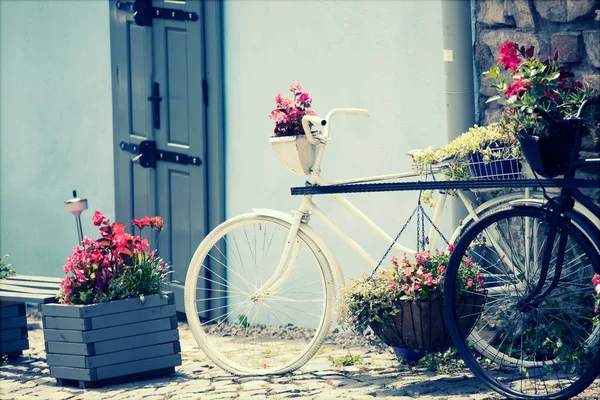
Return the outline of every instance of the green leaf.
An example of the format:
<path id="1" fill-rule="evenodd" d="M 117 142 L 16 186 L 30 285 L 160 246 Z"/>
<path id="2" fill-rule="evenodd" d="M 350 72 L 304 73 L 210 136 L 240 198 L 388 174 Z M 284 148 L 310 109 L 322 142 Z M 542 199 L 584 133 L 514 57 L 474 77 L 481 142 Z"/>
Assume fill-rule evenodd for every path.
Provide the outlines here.
<path id="1" fill-rule="evenodd" d="M 491 97 L 485 102 L 488 103 L 489 103 L 497 100 L 502 98 L 502 96 L 498 95 Z"/>

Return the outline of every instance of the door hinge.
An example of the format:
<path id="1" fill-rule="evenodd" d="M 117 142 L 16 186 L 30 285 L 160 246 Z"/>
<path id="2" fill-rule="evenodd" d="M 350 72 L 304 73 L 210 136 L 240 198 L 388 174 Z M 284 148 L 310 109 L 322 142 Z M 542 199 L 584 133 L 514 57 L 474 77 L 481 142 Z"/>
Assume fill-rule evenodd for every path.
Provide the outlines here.
<path id="1" fill-rule="evenodd" d="M 197 13 L 178 9 L 174 9 L 157 7 L 152 7 L 151 0 L 135 0 L 132 2 L 125 2 L 118 0 L 116 4 L 117 9 L 134 14 L 133 17 L 136 24 L 142 26 L 152 26 L 152 19 L 157 18 L 184 21 L 195 21 L 199 19 Z"/>
<path id="2" fill-rule="evenodd" d="M 156 161 L 162 161 L 176 163 L 186 165 L 192 164 L 190 165 L 200 166 L 202 162 L 199 157 L 190 156 L 186 154 L 168 151 L 160 150 L 156 148 L 156 141 L 150 140 L 145 140 L 137 144 L 122 142 L 119 144 L 121 149 L 130 153 L 137 155 L 132 161 L 139 161 L 141 166 L 144 168 L 156 168 Z"/>

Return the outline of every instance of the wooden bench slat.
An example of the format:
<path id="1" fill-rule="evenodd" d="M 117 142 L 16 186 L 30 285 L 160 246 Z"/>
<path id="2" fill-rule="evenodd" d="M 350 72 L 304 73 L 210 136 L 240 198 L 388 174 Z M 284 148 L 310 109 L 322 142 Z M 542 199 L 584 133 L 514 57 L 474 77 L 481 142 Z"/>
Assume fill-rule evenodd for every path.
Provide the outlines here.
<path id="1" fill-rule="evenodd" d="M 19 282 L 26 282 L 30 284 L 32 283 L 47 284 L 52 284 L 56 285 L 60 284 L 62 278 L 42 276 L 17 275 L 13 275 L 6 278 L 6 280 L 10 281 Z"/>
<path id="2" fill-rule="evenodd" d="M 51 303 L 56 302 L 56 295 L 30 294 L 14 292 L 0 291 L 0 300 L 5 301 L 10 301 L 32 303 Z"/>
<path id="3" fill-rule="evenodd" d="M 23 293 L 32 294 L 38 294 L 52 296 L 53 294 L 55 297 L 58 292 L 58 287 L 52 289 L 48 289 L 32 288 L 24 286 L 19 286 L 1 283 L 0 284 L 0 290 L 7 292 Z"/>

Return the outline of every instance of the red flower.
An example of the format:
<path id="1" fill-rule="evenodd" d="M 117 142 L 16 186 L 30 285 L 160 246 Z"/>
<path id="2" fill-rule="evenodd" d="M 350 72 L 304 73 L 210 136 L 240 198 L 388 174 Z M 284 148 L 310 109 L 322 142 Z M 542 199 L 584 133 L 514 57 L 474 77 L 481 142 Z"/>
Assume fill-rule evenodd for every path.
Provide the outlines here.
<path id="1" fill-rule="evenodd" d="M 475 283 L 474 283 L 473 279 L 469 278 L 467 281 L 467 286 L 471 287 L 474 286 Z"/>
<path id="2" fill-rule="evenodd" d="M 393 256 L 391 259 L 391 263 L 395 265 L 398 265 L 398 260 L 396 256 Z"/>
<path id="3" fill-rule="evenodd" d="M 448 252 L 452 252 L 454 250 L 455 246 L 454 244 L 450 244 L 448 247 Z"/>
<path id="4" fill-rule="evenodd" d="M 136 219 L 132 220 L 132 224 L 136 226 L 140 229 L 141 229 L 146 226 L 150 225 L 150 219 L 147 217 L 142 218 L 144 219 Z"/>
<path id="5" fill-rule="evenodd" d="M 516 70 L 518 65 L 521 60 L 518 56 L 517 52 L 518 50 L 518 44 L 509 41 L 498 47 L 500 53 L 498 58 L 498 62 L 502 64 L 505 70 L 510 69 L 513 74 Z"/>
<path id="6" fill-rule="evenodd" d="M 531 83 L 521 78 L 515 78 L 513 84 L 509 84 L 507 90 L 503 93 L 505 93 L 505 95 L 509 97 L 513 95 L 518 95 L 516 96 L 520 97 L 527 91 L 526 87 L 531 87 Z"/>
<path id="7" fill-rule="evenodd" d="M 106 218 L 102 213 L 97 210 L 96 210 L 92 218 L 94 226 L 100 226 L 106 219 Z"/>
<path id="8" fill-rule="evenodd" d="M 149 217 L 150 224 L 156 229 L 160 231 L 164 226 L 164 221 L 161 217 L 157 216 L 154 217 L 150 218 Z"/>

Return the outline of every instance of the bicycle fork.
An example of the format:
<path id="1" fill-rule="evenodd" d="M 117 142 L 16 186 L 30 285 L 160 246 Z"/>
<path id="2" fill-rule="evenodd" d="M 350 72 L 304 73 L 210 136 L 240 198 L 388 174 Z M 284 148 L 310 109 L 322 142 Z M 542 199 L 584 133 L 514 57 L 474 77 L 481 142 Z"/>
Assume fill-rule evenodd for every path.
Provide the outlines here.
<path id="1" fill-rule="evenodd" d="M 517 310 L 522 311 L 536 307 L 545 299 L 546 295 L 552 291 L 557 285 L 561 275 L 563 266 L 567 242 L 567 232 L 563 230 L 559 233 L 558 250 L 556 254 L 556 260 L 554 275 L 550 284 L 545 290 L 543 290 L 550 267 L 555 240 L 558 232 L 558 224 L 563 211 L 574 206 L 574 201 L 571 199 L 566 199 L 562 197 L 555 198 L 554 205 L 550 208 L 550 225 L 548 233 L 546 237 L 546 244 L 543 250 L 542 261 L 539 278 L 537 283 L 531 293 L 526 296 L 517 303 Z"/>
<path id="2" fill-rule="evenodd" d="M 305 213 L 298 211 L 293 211 L 292 224 L 289 231 L 281 258 L 272 276 L 259 288 L 250 294 L 250 300 L 253 302 L 263 301 L 268 298 L 274 293 L 285 283 L 293 271 L 299 256 L 302 244 L 297 235 L 300 225 L 305 217 Z"/>

